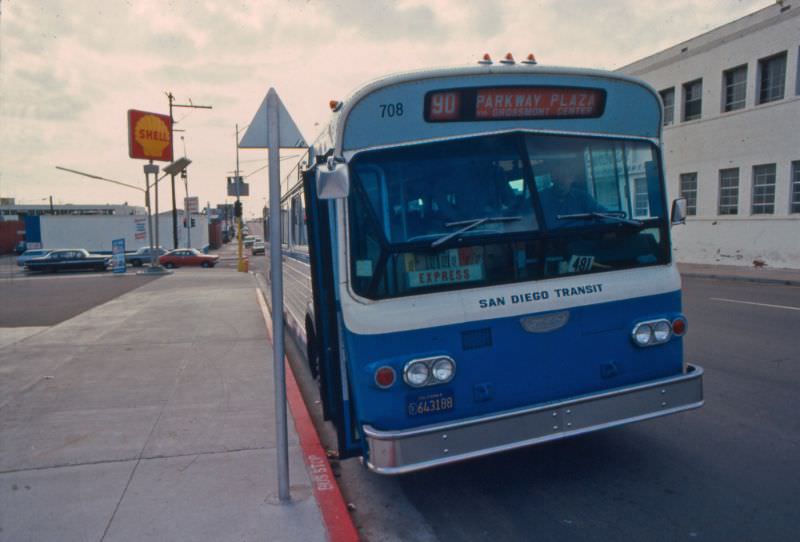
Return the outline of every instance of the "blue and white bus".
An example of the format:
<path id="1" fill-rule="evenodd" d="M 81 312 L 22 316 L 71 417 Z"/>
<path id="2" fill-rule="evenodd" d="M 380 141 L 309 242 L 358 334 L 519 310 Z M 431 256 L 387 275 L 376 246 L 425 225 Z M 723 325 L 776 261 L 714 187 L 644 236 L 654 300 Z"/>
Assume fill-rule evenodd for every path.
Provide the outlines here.
<path id="1" fill-rule="evenodd" d="M 692 409 L 703 405 L 702 368 L 684 362 L 683 337 L 688 325 L 681 309 L 681 280 L 671 254 L 670 227 L 681 222 L 685 201 L 678 200 L 668 209 L 661 152 L 662 107 L 656 91 L 637 79 L 603 71 L 542 67 L 531 61 L 416 72 L 390 76 L 363 87 L 344 102 L 332 103 L 333 118 L 300 165 L 285 179 L 282 216 L 287 321 L 307 345 L 308 362 L 319 381 L 325 417 L 337 427 L 340 457 L 361 456 L 369 469 L 386 474 L 403 473 Z"/>

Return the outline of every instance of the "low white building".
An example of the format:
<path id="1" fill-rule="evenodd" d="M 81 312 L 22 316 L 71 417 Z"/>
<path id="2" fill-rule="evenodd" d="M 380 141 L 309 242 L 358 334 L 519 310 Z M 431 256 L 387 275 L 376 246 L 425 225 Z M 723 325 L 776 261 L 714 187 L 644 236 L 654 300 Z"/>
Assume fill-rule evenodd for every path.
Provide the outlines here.
<path id="1" fill-rule="evenodd" d="M 688 199 L 690 215 L 685 226 L 672 229 L 677 260 L 683 262 L 800 268 L 800 69 L 800 0 L 795 7 L 785 0 L 621 68 L 620 72 L 643 79 L 659 91 L 665 106 L 664 127 L 664 158 L 670 196 L 683 195 Z"/>
<path id="2" fill-rule="evenodd" d="M 40 215 L 26 218 L 26 238 L 29 248 L 84 248 L 91 251 L 111 251 L 113 239 L 124 239 L 126 248 L 130 251 L 149 245 L 147 215 L 126 215 L 114 216 L 92 215 Z M 178 247 L 192 246 L 201 250 L 208 242 L 208 224 L 205 214 L 192 214 L 188 226 L 184 218 L 184 211 L 178 210 Z M 173 249 L 173 225 L 171 212 L 158 214 L 159 244 L 167 249 Z M 156 218 L 154 215 L 153 219 L 154 235 Z"/>

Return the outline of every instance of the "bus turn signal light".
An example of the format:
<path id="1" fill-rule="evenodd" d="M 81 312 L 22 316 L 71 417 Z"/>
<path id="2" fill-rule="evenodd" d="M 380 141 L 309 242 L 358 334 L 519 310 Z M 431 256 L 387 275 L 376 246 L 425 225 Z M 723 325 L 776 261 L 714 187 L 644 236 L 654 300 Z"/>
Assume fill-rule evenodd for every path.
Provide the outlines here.
<path id="1" fill-rule="evenodd" d="M 378 387 L 382 389 L 386 389 L 390 387 L 394 384 L 396 376 L 395 372 L 393 368 L 389 366 L 382 366 L 376 370 L 375 375 L 375 382 Z"/>

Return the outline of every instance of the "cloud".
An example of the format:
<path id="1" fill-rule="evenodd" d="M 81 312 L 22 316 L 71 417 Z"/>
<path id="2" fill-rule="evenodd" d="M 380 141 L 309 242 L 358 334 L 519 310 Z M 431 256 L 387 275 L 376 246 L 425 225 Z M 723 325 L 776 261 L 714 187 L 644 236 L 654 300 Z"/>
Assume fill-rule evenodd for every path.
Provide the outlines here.
<path id="1" fill-rule="evenodd" d="M 190 188 L 205 201 L 224 200 L 224 179 L 234 162 L 233 124 L 247 125 L 270 86 L 276 88 L 307 139 L 313 139 L 329 116 L 328 99 L 343 99 L 360 84 L 389 73 L 438 66 L 473 64 L 485 51 L 496 58 L 510 50 L 518 59 L 532 51 L 543 64 L 615 68 L 773 3 L 769 0 L 685 0 L 592 2 L 587 0 L 297 0 L 171 1 L 167 0 L 107 1 L 26 0 L 3 3 L 0 79 L 0 131 L 2 188 L 33 199 L 53 194 L 66 200 L 103 202 L 133 198 L 110 187 L 67 180 L 51 166 L 61 164 L 126 181 L 141 181 L 141 162 L 127 158 L 127 108 L 167 113 L 166 91 L 172 91 L 179 103 L 213 104 L 213 110 L 176 110 L 192 162 Z M 253 177 L 253 202 L 266 195 L 266 184 L 259 174 Z M 247 151 L 242 159 L 260 158 L 258 151 Z"/>

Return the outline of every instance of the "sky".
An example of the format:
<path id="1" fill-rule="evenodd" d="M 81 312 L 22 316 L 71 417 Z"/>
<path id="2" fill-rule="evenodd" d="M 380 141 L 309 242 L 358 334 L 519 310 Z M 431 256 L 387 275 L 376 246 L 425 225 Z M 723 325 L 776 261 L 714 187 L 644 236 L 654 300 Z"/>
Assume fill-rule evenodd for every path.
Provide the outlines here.
<path id="1" fill-rule="evenodd" d="M 435 0 L 207 0 L 0 0 L 0 197 L 14 197 L 18 203 L 76 203 L 144 205 L 141 192 L 56 170 L 57 165 L 144 187 L 143 161 L 128 157 L 127 109 L 168 114 L 167 92 L 173 93 L 177 104 L 211 105 L 212 109 L 175 108 L 175 154 L 193 160 L 188 173 L 190 194 L 214 205 L 226 201 L 226 179 L 236 167 L 236 123 L 242 128 L 249 124 L 269 88 L 274 87 L 306 139 L 312 142 L 330 116 L 328 101 L 344 99 L 362 84 L 392 72 L 472 64 L 487 51 L 496 59 L 511 51 L 520 60 L 533 51 L 540 64 L 597 68 L 613 70 L 772 4 L 772 0 Z M 239 166 L 250 184 L 251 196 L 244 199 L 246 214 L 260 213 L 268 195 L 266 150 L 242 149 Z M 282 151 L 281 171 L 284 175 L 294 164 L 295 151 Z M 170 195 L 161 189 L 162 210 Z M 178 191 L 179 203 L 185 194 L 182 185 Z"/>

